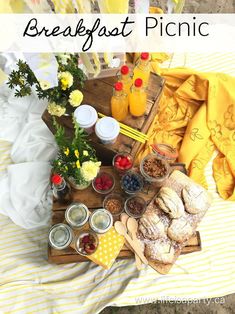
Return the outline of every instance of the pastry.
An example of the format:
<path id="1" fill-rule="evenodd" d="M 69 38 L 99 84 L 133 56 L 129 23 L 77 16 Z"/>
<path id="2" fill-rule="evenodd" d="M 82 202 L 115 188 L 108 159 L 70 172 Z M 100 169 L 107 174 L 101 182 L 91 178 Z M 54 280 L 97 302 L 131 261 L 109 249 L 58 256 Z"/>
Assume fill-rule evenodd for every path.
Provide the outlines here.
<path id="1" fill-rule="evenodd" d="M 143 237 L 147 239 L 154 240 L 164 236 L 165 234 L 165 228 L 158 215 L 157 214 L 157 213 L 151 211 L 147 211 L 140 220 L 139 223 L 139 231 L 142 233 Z"/>
<path id="2" fill-rule="evenodd" d="M 210 205 L 210 199 L 206 190 L 202 187 L 196 184 L 192 185 L 188 185 L 184 187 L 182 191 L 182 195 L 185 206 L 186 211 L 191 214 L 198 214 L 198 213 L 206 211 Z"/>
<path id="3" fill-rule="evenodd" d="M 173 219 L 172 222 L 167 231 L 167 234 L 169 238 L 179 243 L 185 242 L 186 241 L 193 235 L 194 231 L 193 227 L 192 227 L 186 219 L 182 218 L 180 219 Z"/>
<path id="4" fill-rule="evenodd" d="M 184 211 L 184 206 L 182 201 L 175 191 L 170 188 L 166 187 L 162 187 L 155 201 L 158 206 L 166 213 L 171 217 L 169 218 L 179 218 L 183 215 Z"/>
<path id="5" fill-rule="evenodd" d="M 145 252 L 144 252 L 146 257 L 152 260 L 158 261 L 165 264 L 169 264 L 174 262 L 175 256 L 175 251 L 173 245 L 172 245 L 170 240 L 166 239 L 158 239 L 154 241 L 149 241 L 145 246 Z"/>

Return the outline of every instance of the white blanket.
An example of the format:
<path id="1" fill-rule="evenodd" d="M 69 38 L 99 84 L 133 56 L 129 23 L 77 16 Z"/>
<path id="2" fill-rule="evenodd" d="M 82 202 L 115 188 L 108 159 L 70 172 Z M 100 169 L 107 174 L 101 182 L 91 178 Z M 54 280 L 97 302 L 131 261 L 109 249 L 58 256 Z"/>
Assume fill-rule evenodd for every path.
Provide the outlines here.
<path id="1" fill-rule="evenodd" d="M 5 84 L 0 87 L 0 139 L 5 140 L 12 143 L 11 157 L 13 164 L 9 166 L 4 176 L 0 177 L 0 213 L 8 216 L 17 224 L 25 228 L 34 228 L 47 225 L 50 219 L 51 207 L 51 197 L 48 197 L 49 190 L 49 178 L 51 167 L 49 162 L 56 156 L 56 146 L 53 136 L 41 119 L 41 116 L 46 107 L 46 101 L 39 101 L 35 94 L 24 98 L 16 98 L 13 91 L 9 89 Z"/>

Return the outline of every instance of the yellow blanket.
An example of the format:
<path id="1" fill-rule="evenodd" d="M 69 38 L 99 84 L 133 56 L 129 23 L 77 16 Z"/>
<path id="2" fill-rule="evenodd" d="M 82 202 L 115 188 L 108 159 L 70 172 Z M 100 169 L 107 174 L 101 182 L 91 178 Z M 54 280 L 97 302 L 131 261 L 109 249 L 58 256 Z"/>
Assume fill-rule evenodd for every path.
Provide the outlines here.
<path id="1" fill-rule="evenodd" d="M 142 149 L 138 157 L 140 159 L 152 150 L 150 144 L 163 142 L 171 144 L 179 149 L 179 161 L 185 163 L 189 171 L 189 176 L 202 185 L 207 186 L 204 174 L 204 170 L 212 155 L 215 150 L 219 152 L 213 163 L 213 174 L 219 194 L 225 199 L 231 200 L 235 200 L 235 92 L 234 88 L 235 84 L 235 77 L 219 73 L 198 73 L 194 70 L 182 68 L 166 69 L 161 70 L 161 74 L 165 77 L 166 83 L 164 94 L 159 106 L 159 111 L 148 133 L 150 140 Z M 155 71 L 159 72 L 159 68 L 157 60 L 166 59 L 164 54 L 155 54 L 152 66 Z"/>

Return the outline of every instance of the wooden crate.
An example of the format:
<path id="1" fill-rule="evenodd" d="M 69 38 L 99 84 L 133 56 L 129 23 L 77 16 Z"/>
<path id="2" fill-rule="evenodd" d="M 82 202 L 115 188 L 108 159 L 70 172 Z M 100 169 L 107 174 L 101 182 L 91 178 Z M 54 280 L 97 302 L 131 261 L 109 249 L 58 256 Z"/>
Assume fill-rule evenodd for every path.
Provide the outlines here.
<path id="1" fill-rule="evenodd" d="M 70 248 L 61 251 L 48 247 L 48 258 L 49 262 L 60 264 L 66 263 L 81 262 L 88 262 L 89 260 L 82 256 L 78 255 L 74 249 Z M 97 193 L 90 187 L 83 191 L 73 191 L 73 200 L 76 201 L 84 202 L 92 212 L 93 208 L 94 209 L 102 207 L 103 200 L 105 196 Z M 201 250 L 201 244 L 200 235 L 198 231 L 189 241 L 187 245 L 183 249 L 182 254 L 184 254 L 199 251 Z M 61 204 L 54 200 L 53 207 L 52 225 L 65 221 L 64 220 L 65 206 Z M 122 193 L 120 185 L 120 179 L 117 173 L 112 169 L 114 168 L 108 166 L 106 167 L 102 167 L 102 170 L 112 174 L 115 178 L 116 184 L 113 192 Z M 156 193 L 156 190 L 152 188 L 147 184 L 140 195 L 148 202 L 152 200 Z M 120 252 L 118 258 L 134 258 L 133 253 L 124 245 L 123 249 Z M 172 265 L 163 265 L 162 270 L 160 267 L 158 262 L 158 271 L 160 270 L 161 273 L 166 273 L 169 267 L 172 267 Z"/>
<path id="2" fill-rule="evenodd" d="M 117 80 L 115 76 L 111 77 L 97 79 L 91 80 L 87 80 L 83 89 L 84 99 L 83 103 L 92 105 L 97 111 L 109 116 L 111 115 L 110 102 L 113 92 L 113 85 Z M 129 114 L 124 123 L 146 134 L 157 112 L 158 104 L 163 90 L 164 82 L 163 78 L 151 72 L 147 94 L 147 107 L 146 114 L 143 116 L 138 118 L 134 118 Z M 94 133 L 90 137 L 92 144 L 96 150 L 98 158 L 106 165 L 110 164 L 114 155 L 118 152 L 122 151 L 130 153 L 135 157 L 137 152 L 140 147 L 141 143 L 134 140 L 121 134 L 119 136 L 115 144 L 109 146 L 101 144 Z M 56 119 L 60 124 L 65 127 L 67 135 L 72 136 L 74 131 L 73 128 L 71 116 L 63 116 Z M 52 123 L 52 117 L 45 111 L 42 118 L 50 130 L 54 133 L 54 129 Z"/>

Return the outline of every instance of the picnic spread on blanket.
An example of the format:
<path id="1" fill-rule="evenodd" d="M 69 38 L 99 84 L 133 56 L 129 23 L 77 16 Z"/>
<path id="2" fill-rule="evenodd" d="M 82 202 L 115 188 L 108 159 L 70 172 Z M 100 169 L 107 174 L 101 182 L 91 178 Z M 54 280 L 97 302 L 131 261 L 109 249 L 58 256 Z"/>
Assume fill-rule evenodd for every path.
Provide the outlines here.
<path id="1" fill-rule="evenodd" d="M 0 211 L 2 266 L 2 285 L 0 311 L 22 313 L 76 312 L 79 305 L 81 313 L 99 312 L 108 305 L 126 305 L 136 303 L 136 297 L 146 296 L 157 299 L 162 296 L 213 297 L 233 293 L 235 252 L 230 250 L 230 243 L 235 239 L 233 210 L 235 197 L 235 77 L 224 73 L 202 72 L 188 68 L 165 68 L 161 65 L 169 59 L 168 54 L 143 52 L 132 54 L 27 54 L 19 56 L 4 54 L 0 59 L 0 65 L 5 64 L 0 71 Z M 90 2 L 52 0 L 55 13 L 73 13 L 75 8 L 77 12 L 91 11 Z M 1 9 L 10 12 L 22 12 L 26 9 L 35 12 L 46 12 L 49 6 L 39 2 L 21 1 L 16 5 L 7 0 Z M 99 2 L 100 11 L 104 13 L 120 13 L 128 11 L 128 1 Z M 136 5 L 140 11 L 159 13 L 157 9 L 151 8 L 136 0 Z M 181 1 L 173 1 L 175 10 Z M 152 302 L 144 299 L 139 303 Z"/>
<path id="2" fill-rule="evenodd" d="M 48 255 L 49 262 L 61 264 L 77 262 L 83 268 L 86 263 L 96 263 L 106 270 L 117 269 L 128 259 L 132 269 L 141 273 L 149 267 L 161 274 L 174 274 L 173 266 L 179 255 L 203 251 L 204 241 L 196 230 L 200 221 L 213 204 L 215 194 L 206 191 L 205 181 L 197 180 L 190 162 L 190 155 L 194 149 L 198 151 L 197 145 L 190 149 L 183 160 L 183 149 L 189 126 L 191 130 L 203 120 L 196 119 L 193 127 L 193 121 L 198 112 L 195 108 L 201 108 L 206 99 L 200 96 L 191 99 L 183 94 L 196 112 L 190 119 L 174 101 L 183 101 L 183 97 L 174 96 L 167 87 L 172 85 L 167 76 L 162 77 L 151 72 L 149 76 L 149 88 L 146 88 L 146 110 L 145 117 L 132 117 L 128 111 L 122 122 L 112 118 L 112 98 L 118 88 L 122 87 L 120 76 L 87 80 L 81 90 L 82 96 L 77 101 L 82 103 L 75 108 L 75 113 L 71 114 L 71 105 L 65 104 L 68 115 L 50 115 L 47 108 L 43 113 L 41 123 L 45 131 L 46 124 L 54 133 L 59 153 L 55 155 L 55 145 L 48 157 L 52 165 L 42 176 L 47 173 L 48 183 L 44 182 L 44 186 L 48 185 L 50 179 L 54 197 L 53 206 L 52 227 L 47 231 Z M 98 138 L 97 124 L 104 119 L 111 118 L 111 126 L 118 129 L 116 136 L 110 140 L 110 132 L 104 127 L 104 137 L 108 133 L 109 138 Z M 86 113 L 94 120 L 84 127 L 86 131 L 76 122 Z M 227 198 L 232 199 L 233 189 L 229 180 L 233 167 L 230 174 L 227 170 L 227 176 L 222 176 L 223 180 L 227 178 Z M 196 140 L 203 140 L 196 133 L 195 137 L 188 137 L 185 146 L 191 141 L 195 144 Z M 22 148 L 18 145 L 13 150 L 12 159 L 20 160 L 17 150 Z M 125 64 L 123 72 L 135 70 L 132 64 Z M 173 106 L 167 110 L 159 111 L 166 101 Z M 224 115 L 219 115 L 232 121 L 232 116 L 226 115 L 228 109 L 223 105 Z M 9 167 L 8 173 L 14 179 L 14 168 L 19 165 Z M 226 90 L 225 96 L 232 102 L 232 92 Z M 178 90 L 187 82 L 189 75 L 185 75 Z M 15 220 L 13 205 L 10 213 L 4 212 Z M 216 80 L 220 81 L 222 75 L 210 74 Z M 77 177 L 71 177 L 70 167 L 75 170 Z M 223 157 L 223 163 L 233 150 L 229 150 Z M 41 156 L 48 148 L 48 144 L 42 148 Z M 156 117 L 151 115 L 152 109 L 157 110 Z M 213 149 L 205 156 L 210 160 Z M 139 128 L 134 128 L 128 121 L 134 122 Z M 224 87 L 223 83 L 217 82 L 221 88 L 219 95 Z M 40 163 L 37 175 L 40 180 L 39 173 L 42 169 Z M 126 106 L 126 102 L 121 99 L 120 105 Z M 166 120 L 159 118 L 162 111 Z M 226 76 L 232 83 L 235 78 Z M 174 108 L 179 108 L 179 113 L 173 112 Z M 103 89 L 107 91 L 106 95 L 99 91 Z M 215 180 L 219 192 L 223 195 L 218 188 L 220 183 Z M 199 97 L 202 103 L 195 104 Z M 20 225 L 22 218 L 15 221 Z M 216 135 L 212 132 L 210 140 Z M 5 136 L 10 140 L 12 134 Z M 220 150 L 221 141 L 216 149 Z M 208 108 L 208 101 L 203 105 Z M 31 228 L 28 220 L 27 228 Z M 190 179 L 187 175 L 187 168 L 189 172 Z M 152 123 L 147 120 L 152 117 Z M 40 216 L 40 211 L 34 210 Z M 169 75 L 171 70 L 165 71 Z M 102 152 L 104 157 L 102 166 Z M 34 117 L 35 127 L 37 121 Z M 43 215 L 48 216 L 44 210 Z M 76 116 L 76 111 L 81 112 Z M 213 167 L 213 172 L 218 168 Z M 172 73 L 177 72 L 173 68 Z M 91 95 L 89 87 L 93 91 Z M 3 193 L 7 193 L 6 187 Z"/>

